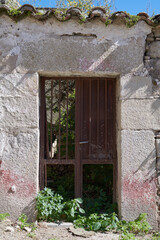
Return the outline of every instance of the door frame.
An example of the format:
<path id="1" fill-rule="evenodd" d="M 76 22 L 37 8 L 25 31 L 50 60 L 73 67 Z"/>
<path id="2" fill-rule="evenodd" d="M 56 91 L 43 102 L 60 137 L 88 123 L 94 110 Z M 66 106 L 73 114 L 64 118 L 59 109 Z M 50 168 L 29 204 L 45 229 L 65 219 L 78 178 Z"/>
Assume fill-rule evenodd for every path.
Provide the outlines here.
<path id="1" fill-rule="evenodd" d="M 76 101 L 75 109 L 78 109 L 80 103 L 79 102 L 80 97 L 79 96 L 80 92 L 78 91 L 77 91 L 80 87 L 80 81 L 77 80 L 80 79 L 84 79 L 84 80 L 89 78 L 94 79 L 111 79 L 111 77 L 91 77 L 87 76 L 87 77 L 84 76 L 80 77 L 76 76 L 70 77 L 64 75 L 64 78 L 63 76 L 47 77 L 43 77 L 45 76 L 40 77 L 40 149 L 39 180 L 40 189 L 43 189 L 47 180 L 47 164 L 49 164 L 49 162 L 44 159 L 45 144 L 46 134 L 45 127 L 44 125 L 46 116 L 45 115 L 45 90 L 45 80 L 63 79 L 64 80 L 70 79 L 75 80 L 76 88 Z M 80 120 L 79 111 L 75 111 L 75 120 L 77 124 L 76 125 L 75 130 L 76 134 L 75 143 L 75 162 L 69 162 L 69 163 L 65 161 L 63 162 L 54 161 L 54 164 L 73 164 L 75 167 L 75 197 L 82 197 L 82 188 L 83 184 L 82 183 L 83 179 L 82 181 L 83 172 L 82 174 L 84 164 L 113 164 L 113 201 L 116 201 L 116 197 L 117 175 L 117 167 L 118 169 L 117 160 L 117 155 L 115 160 L 113 161 L 102 161 L 102 160 L 97 162 L 95 161 L 89 163 L 81 162 L 80 155 L 79 147 L 80 131 L 79 132 Z M 112 77 L 115 81 L 115 92 L 116 90 L 116 77 Z M 115 97 L 116 99 L 116 95 L 115 93 Z M 115 112 L 116 114 L 116 110 L 115 108 Z M 115 106 L 116 108 L 116 103 Z"/>

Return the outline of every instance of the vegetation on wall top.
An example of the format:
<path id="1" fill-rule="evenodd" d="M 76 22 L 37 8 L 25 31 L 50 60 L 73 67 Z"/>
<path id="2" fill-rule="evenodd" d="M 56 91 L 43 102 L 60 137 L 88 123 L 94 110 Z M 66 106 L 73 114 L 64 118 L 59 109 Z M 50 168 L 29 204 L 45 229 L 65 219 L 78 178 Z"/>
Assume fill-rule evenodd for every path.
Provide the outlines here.
<path id="1" fill-rule="evenodd" d="M 103 0 L 103 3 L 96 7 L 94 7 L 94 0 L 73 0 L 75 1 L 67 0 L 57 0 L 57 5 L 56 3 L 57 8 L 35 8 L 31 5 L 25 4 L 19 8 L 19 1 L 6 0 L 7 5 L 1 4 L 0 11 L 8 13 L 12 17 L 17 21 L 21 19 L 25 16 L 30 16 L 34 17 L 39 20 L 44 20 L 48 18 L 53 15 L 54 15 L 56 19 L 60 21 L 64 21 L 69 20 L 72 16 L 77 16 L 81 23 L 89 21 L 97 17 L 108 26 L 109 24 L 113 23 L 115 19 L 120 19 L 120 22 L 124 22 L 127 27 L 131 27 L 135 25 L 138 21 L 143 20 L 148 24 L 152 26 L 156 26 L 160 23 L 160 19 L 158 14 L 150 19 L 146 13 L 140 13 L 135 16 L 122 11 L 116 12 L 112 14 L 112 6 L 109 0 Z M 30 3 L 30 0 L 27 1 Z"/>

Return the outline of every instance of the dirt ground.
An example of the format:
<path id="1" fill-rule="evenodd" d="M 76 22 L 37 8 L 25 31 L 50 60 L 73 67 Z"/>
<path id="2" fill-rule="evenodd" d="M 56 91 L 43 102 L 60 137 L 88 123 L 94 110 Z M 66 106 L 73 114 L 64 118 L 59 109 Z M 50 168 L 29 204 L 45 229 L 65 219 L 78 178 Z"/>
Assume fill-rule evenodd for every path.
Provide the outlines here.
<path id="1" fill-rule="evenodd" d="M 45 224 L 39 224 L 38 223 L 37 228 L 34 232 L 30 233 L 24 230 L 21 230 L 19 226 L 16 224 L 12 224 L 10 220 L 6 220 L 2 222 L 0 222 L 0 240 L 32 240 L 30 239 L 39 240 L 80 240 L 84 239 L 97 240 L 118 240 L 119 238 L 119 234 L 108 232 L 104 233 L 100 233 L 90 232 L 79 229 L 75 229 L 72 226 L 68 228 L 62 227 L 49 227 Z M 138 238 L 136 239 L 148 239 L 148 240 L 152 239 L 150 235 L 144 237 Z"/>

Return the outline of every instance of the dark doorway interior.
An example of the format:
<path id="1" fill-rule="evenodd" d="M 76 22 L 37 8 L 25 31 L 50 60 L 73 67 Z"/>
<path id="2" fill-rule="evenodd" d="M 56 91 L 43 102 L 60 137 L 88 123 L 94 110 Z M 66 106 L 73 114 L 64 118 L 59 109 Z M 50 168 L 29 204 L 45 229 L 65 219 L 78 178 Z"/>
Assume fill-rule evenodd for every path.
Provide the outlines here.
<path id="1" fill-rule="evenodd" d="M 70 200 L 74 198 L 74 165 L 48 165 L 47 168 L 47 184 L 46 186 L 50 188 L 60 195 L 62 195 L 65 201 Z"/>
<path id="2" fill-rule="evenodd" d="M 85 211 L 91 213 L 99 212 L 100 213 L 107 212 L 111 206 L 111 205 L 113 201 L 113 165 L 107 164 L 103 165 L 103 164 L 94 165 L 88 164 L 90 165 L 84 165 L 83 168 L 83 195 Z"/>

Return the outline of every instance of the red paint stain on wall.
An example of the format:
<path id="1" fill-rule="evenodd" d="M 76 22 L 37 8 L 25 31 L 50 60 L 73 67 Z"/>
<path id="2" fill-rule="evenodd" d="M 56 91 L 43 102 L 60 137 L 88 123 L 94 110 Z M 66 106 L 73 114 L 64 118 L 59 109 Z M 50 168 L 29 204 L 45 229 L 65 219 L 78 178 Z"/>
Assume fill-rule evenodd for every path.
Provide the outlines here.
<path id="1" fill-rule="evenodd" d="M 130 203 L 136 204 L 135 203 L 138 201 L 142 201 L 140 202 L 144 204 L 148 204 L 153 208 L 155 208 L 156 204 L 156 197 L 155 199 L 156 193 L 156 178 L 150 179 L 152 180 L 146 180 L 145 182 L 144 178 L 136 176 L 134 176 L 134 172 L 132 176 L 132 174 L 130 174 L 123 179 L 122 182 L 122 194 L 125 200 L 128 199 L 129 199 Z"/>
<path id="2" fill-rule="evenodd" d="M 9 194 L 13 194 L 16 196 L 21 197 L 29 197 L 35 194 L 36 194 L 36 188 L 35 183 L 34 183 L 28 178 L 18 174 L 16 174 L 13 172 L 9 170 L 0 170 L 0 189 L 3 189 L 3 191 Z M 14 185 L 16 188 L 16 192 L 14 193 L 11 191 L 11 187 Z"/>

